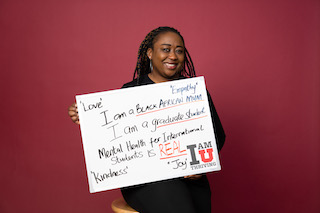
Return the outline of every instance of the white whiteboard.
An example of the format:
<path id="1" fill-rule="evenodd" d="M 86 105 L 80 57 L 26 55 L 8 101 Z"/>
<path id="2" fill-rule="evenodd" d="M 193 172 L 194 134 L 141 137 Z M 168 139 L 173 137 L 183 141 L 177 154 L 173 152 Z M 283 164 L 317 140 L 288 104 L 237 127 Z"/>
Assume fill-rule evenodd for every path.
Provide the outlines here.
<path id="1" fill-rule="evenodd" d="M 219 170 L 221 169 L 217 150 L 204 79 L 203 77 L 195 77 L 186 79 L 122 89 L 76 96 L 78 108 L 80 123 L 90 193 L 134 185 Z"/>

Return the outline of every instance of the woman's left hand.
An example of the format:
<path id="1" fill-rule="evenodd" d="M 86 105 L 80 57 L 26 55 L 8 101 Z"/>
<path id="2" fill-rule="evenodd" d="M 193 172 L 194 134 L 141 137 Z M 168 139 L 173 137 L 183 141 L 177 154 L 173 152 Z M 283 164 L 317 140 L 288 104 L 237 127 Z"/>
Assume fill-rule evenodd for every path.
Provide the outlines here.
<path id="1" fill-rule="evenodd" d="M 184 176 L 184 178 L 188 178 L 192 180 L 196 180 L 200 179 L 202 175 L 191 175 L 187 176 Z"/>

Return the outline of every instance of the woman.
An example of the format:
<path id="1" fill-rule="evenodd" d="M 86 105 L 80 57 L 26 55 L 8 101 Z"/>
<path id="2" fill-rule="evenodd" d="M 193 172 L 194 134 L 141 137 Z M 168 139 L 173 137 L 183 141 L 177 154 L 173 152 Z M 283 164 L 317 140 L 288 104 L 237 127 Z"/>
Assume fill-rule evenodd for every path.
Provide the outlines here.
<path id="1" fill-rule="evenodd" d="M 209 184 L 205 174 L 191 175 L 186 177 L 129 187 L 120 189 L 124 198 L 130 206 L 142 213 L 171 213 L 186 213 L 211 212 L 211 193 Z M 194 77 L 195 73 L 194 67 L 190 56 L 185 46 L 184 40 L 180 33 L 175 29 L 170 27 L 160 27 L 151 31 L 142 42 L 139 49 L 137 64 L 132 81 L 123 85 L 123 88 L 169 81 L 173 80 L 177 80 L 181 78 Z M 208 95 L 209 105 L 211 109 L 211 114 L 214 126 L 218 150 L 220 151 L 224 143 L 225 139 L 224 131 L 209 94 Z M 74 103 L 69 109 L 69 115 L 74 122 L 79 124 L 76 105 Z"/>

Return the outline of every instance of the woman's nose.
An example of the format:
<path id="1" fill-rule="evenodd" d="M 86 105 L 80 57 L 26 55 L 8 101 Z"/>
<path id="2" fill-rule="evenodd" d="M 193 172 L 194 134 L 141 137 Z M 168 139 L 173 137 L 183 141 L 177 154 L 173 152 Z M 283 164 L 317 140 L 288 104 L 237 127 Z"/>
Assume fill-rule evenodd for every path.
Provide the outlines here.
<path id="1" fill-rule="evenodd" d="M 176 60 L 177 58 L 176 53 L 174 51 L 170 51 L 169 56 L 170 59 L 172 60 Z"/>

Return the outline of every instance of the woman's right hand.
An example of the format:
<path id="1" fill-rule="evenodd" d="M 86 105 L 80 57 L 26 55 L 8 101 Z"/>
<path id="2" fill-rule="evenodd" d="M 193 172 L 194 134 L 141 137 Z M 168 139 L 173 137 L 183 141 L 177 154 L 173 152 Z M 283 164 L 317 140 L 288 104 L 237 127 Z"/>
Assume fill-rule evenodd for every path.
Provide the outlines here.
<path id="1" fill-rule="evenodd" d="M 69 105 L 68 112 L 68 113 L 72 121 L 77 124 L 80 124 L 79 119 L 78 111 L 77 106 L 76 102 L 75 104 L 74 102 L 70 107 Z"/>

